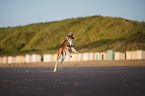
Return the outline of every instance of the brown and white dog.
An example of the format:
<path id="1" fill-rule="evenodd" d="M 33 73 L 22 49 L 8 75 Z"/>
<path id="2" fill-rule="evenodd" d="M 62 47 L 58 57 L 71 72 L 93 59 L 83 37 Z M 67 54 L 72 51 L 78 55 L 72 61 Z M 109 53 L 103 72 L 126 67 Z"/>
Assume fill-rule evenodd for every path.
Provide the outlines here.
<path id="1" fill-rule="evenodd" d="M 58 53 L 57 54 L 57 58 L 55 64 L 54 72 L 56 72 L 58 64 L 58 62 L 61 56 L 62 56 L 62 57 L 59 68 L 61 72 L 61 65 L 63 62 L 66 56 L 66 54 L 70 56 L 71 59 L 72 56 L 70 52 L 78 53 L 74 47 L 73 41 L 74 41 L 73 33 L 71 33 L 71 31 L 69 36 L 67 35 L 66 34 L 66 38 L 63 43 L 59 45 Z"/>

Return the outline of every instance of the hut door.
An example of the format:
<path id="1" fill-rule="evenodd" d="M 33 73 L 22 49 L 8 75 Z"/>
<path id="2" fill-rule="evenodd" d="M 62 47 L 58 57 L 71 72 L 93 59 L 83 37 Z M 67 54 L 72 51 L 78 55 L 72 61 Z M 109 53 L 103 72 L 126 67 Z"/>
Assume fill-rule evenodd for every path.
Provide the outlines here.
<path id="1" fill-rule="evenodd" d="M 98 60 L 98 53 L 96 56 L 96 60 Z"/>
<path id="2" fill-rule="evenodd" d="M 104 54 L 102 54 L 102 60 L 104 60 Z"/>

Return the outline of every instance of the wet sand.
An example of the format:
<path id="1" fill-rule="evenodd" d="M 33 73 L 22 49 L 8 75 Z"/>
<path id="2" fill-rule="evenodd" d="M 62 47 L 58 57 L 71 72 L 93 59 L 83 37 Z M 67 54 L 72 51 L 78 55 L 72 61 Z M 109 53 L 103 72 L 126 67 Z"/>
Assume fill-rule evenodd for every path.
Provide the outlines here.
<path id="1" fill-rule="evenodd" d="M 63 67 L 61 72 L 51 72 L 53 71 L 53 67 L 1 67 L 0 70 L 0 96 L 145 96 L 145 66 L 137 66 L 123 67 L 125 66 L 120 67 L 116 66 L 114 67 L 108 66 L 104 66 L 106 67 Z"/>

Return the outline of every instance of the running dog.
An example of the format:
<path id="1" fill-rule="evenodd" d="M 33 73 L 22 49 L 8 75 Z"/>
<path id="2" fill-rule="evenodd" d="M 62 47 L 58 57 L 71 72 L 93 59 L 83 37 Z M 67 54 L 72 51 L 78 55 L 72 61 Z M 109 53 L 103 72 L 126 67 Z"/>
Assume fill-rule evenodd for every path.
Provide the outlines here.
<path id="1" fill-rule="evenodd" d="M 58 64 L 58 62 L 61 56 L 62 56 L 62 57 L 59 68 L 61 72 L 61 66 L 66 56 L 66 54 L 69 55 L 70 59 L 72 57 L 71 53 L 74 52 L 74 53 L 78 53 L 74 47 L 75 47 L 73 43 L 74 40 L 73 33 L 72 34 L 71 31 L 69 36 L 67 35 L 66 34 L 66 38 L 63 43 L 59 45 L 58 53 L 57 54 L 57 58 L 55 62 L 55 65 L 54 72 L 56 72 Z"/>

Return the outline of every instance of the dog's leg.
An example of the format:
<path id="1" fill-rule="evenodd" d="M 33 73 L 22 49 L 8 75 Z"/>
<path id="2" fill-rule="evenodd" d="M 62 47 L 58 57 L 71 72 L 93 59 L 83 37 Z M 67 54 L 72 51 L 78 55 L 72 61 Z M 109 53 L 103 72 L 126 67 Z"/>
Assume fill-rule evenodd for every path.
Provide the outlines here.
<path id="1" fill-rule="evenodd" d="M 72 48 L 72 52 L 76 53 L 77 54 L 78 53 L 74 47 Z"/>
<path id="2" fill-rule="evenodd" d="M 55 72 L 56 72 L 58 64 L 57 60 L 55 63 L 54 73 Z"/>
<path id="3" fill-rule="evenodd" d="M 70 56 L 70 59 L 72 57 L 71 53 L 68 51 L 66 51 L 66 54 Z"/>
<path id="4" fill-rule="evenodd" d="M 62 60 L 61 60 L 59 68 L 61 72 L 61 66 L 65 58 L 66 54 L 66 52 L 63 52 L 62 55 Z"/>
<path id="5" fill-rule="evenodd" d="M 58 64 L 58 60 L 60 59 L 61 51 L 62 50 L 59 50 L 57 56 L 57 60 L 56 58 L 55 65 L 54 72 L 56 72 Z"/>

